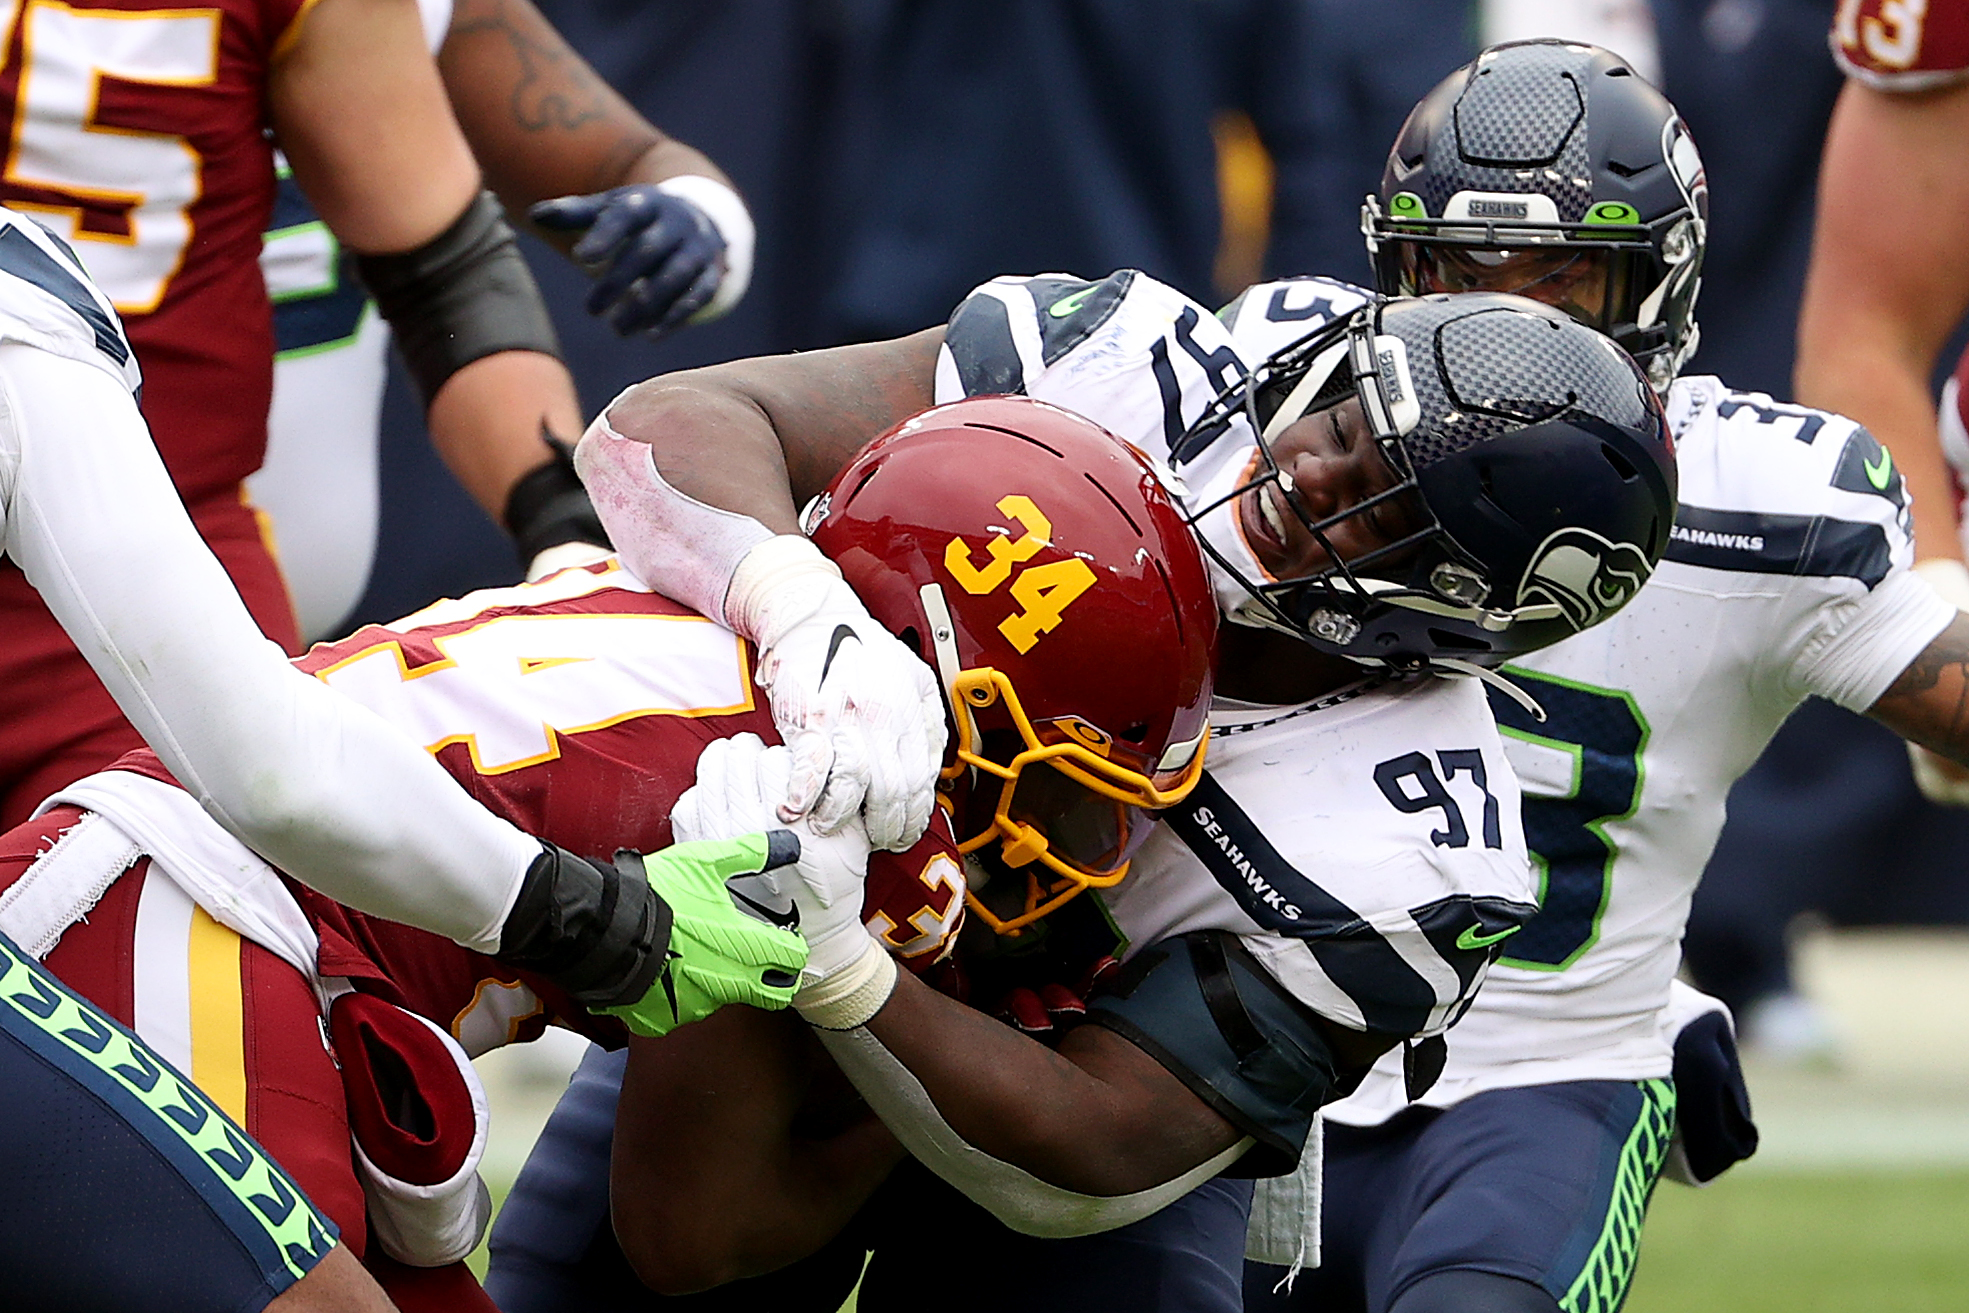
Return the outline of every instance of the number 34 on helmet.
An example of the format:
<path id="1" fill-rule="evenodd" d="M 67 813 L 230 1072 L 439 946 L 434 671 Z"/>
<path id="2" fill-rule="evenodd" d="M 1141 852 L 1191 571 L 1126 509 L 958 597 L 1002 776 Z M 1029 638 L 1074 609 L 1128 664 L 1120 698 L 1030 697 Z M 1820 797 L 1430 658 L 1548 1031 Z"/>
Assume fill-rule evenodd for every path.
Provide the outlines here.
<path id="1" fill-rule="evenodd" d="M 926 411 L 869 444 L 809 508 L 803 526 L 880 622 L 911 644 L 938 673 L 954 733 L 940 788 L 965 853 L 976 855 L 986 874 L 1025 874 L 1024 896 L 1008 904 L 1002 888 L 969 895 L 972 910 L 1001 934 L 1015 933 L 1086 889 L 1115 885 L 1154 823 L 1150 813 L 1179 803 L 1201 776 L 1207 733 L 1218 611 L 1199 547 L 1147 461 L 1121 440 L 1080 416 L 1029 398 L 972 398 Z"/>

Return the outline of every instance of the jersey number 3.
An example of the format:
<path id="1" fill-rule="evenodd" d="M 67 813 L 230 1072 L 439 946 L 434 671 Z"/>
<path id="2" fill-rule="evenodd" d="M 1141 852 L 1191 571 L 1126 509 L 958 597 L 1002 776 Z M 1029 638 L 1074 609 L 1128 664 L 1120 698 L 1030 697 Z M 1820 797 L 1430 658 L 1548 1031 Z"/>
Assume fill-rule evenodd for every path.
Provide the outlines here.
<path id="1" fill-rule="evenodd" d="M 1634 814 L 1642 792 L 1641 754 L 1648 740 L 1648 726 L 1630 697 L 1620 692 L 1567 681 L 1512 667 L 1508 676 L 1526 685 L 1549 716 L 1541 725 L 1513 700 L 1492 691 L 1489 702 L 1503 734 L 1570 755 L 1573 763 L 1571 789 L 1561 796 L 1524 795 L 1522 811 L 1527 845 L 1541 875 L 1540 910 L 1511 942 L 1504 964 L 1532 970 L 1563 971 L 1597 941 L 1600 921 L 1610 894 L 1618 847 L 1604 827 Z"/>

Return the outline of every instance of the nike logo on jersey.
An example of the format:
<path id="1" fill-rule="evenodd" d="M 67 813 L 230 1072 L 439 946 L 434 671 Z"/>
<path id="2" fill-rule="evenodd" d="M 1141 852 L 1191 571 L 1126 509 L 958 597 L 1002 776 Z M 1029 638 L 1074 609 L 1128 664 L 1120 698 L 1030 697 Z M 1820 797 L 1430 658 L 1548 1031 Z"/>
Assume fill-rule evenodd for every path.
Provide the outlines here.
<path id="1" fill-rule="evenodd" d="M 833 661 L 844 642 L 851 639 L 860 643 L 859 637 L 848 624 L 838 624 L 831 636 L 820 677 L 819 683 L 824 683 Z"/>
<path id="2" fill-rule="evenodd" d="M 1472 951 L 1487 947 L 1517 933 L 1523 927 L 1514 925 L 1493 934 L 1479 935 L 1477 926 L 1466 927 L 1458 936 L 1455 945 L 1459 950 Z"/>
<path id="3" fill-rule="evenodd" d="M 1876 490 L 1885 491 L 1892 476 L 1893 470 L 1891 453 L 1883 446 L 1879 452 L 1879 459 L 1877 464 L 1871 459 L 1863 460 L 1863 468 L 1868 480 Z"/>
<path id="4" fill-rule="evenodd" d="M 1047 312 L 1052 318 L 1065 319 L 1077 312 L 1097 289 L 1099 284 L 1090 285 L 1051 304 Z"/>

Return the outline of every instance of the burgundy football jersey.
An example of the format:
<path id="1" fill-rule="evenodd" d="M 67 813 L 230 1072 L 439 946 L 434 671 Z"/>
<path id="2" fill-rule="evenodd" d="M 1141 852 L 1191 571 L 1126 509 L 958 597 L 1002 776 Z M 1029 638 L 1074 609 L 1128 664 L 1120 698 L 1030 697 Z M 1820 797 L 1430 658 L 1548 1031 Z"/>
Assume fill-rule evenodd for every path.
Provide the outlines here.
<path id="1" fill-rule="evenodd" d="M 232 486 L 257 469 L 263 457 L 274 353 L 270 304 L 257 261 L 275 190 L 266 98 L 269 65 L 294 34 L 308 0 L 221 0 L 195 9 L 168 0 L 27 0 L 0 10 L 11 16 L 0 73 L 0 106 L 11 146 L 0 181 L 0 202 L 33 215 L 66 241 L 120 312 L 144 374 L 143 408 L 174 481 L 189 503 Z"/>
<path id="2" fill-rule="evenodd" d="M 1969 0 L 1842 0 L 1834 18 L 1831 42 L 1836 59 L 1846 74 L 1880 90 L 1912 92 L 1948 84 L 1969 78 Z"/>
<path id="3" fill-rule="evenodd" d="M 442 602 L 387 627 L 368 626 L 342 641 L 317 646 L 295 664 L 366 705 L 425 745 L 445 769 L 490 810 L 575 853 L 605 858 L 619 847 L 651 852 L 672 843 L 669 812 L 694 779 L 697 758 L 707 743 L 747 731 L 778 743 L 771 716 L 751 682 L 752 648 L 730 632 L 648 589 L 610 562 L 557 573 L 536 584 L 490 590 Z M 534 1036 L 552 1018 L 601 1038 L 613 1028 L 580 1015 L 552 987 L 434 935 L 360 914 L 296 886 L 322 936 L 321 972 L 371 979 L 367 987 L 450 1027 L 471 1054 Z M 864 900 L 867 922 L 915 971 L 928 970 L 953 944 L 963 911 L 962 867 L 942 816 L 907 853 L 876 852 L 870 859 Z M 118 762 L 118 768 L 162 774 L 148 752 Z"/>

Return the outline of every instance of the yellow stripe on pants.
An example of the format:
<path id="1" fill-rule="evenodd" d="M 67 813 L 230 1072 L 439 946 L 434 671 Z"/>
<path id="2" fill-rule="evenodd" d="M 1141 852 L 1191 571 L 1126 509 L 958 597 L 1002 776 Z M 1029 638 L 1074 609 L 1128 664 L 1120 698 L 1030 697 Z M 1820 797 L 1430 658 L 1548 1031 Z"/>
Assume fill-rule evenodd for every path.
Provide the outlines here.
<path id="1" fill-rule="evenodd" d="M 193 1081 L 241 1127 L 247 1126 L 245 1073 L 243 1047 L 243 997 L 241 977 L 242 940 L 234 931 L 214 921 L 202 907 L 193 912 L 187 951 Z"/>

